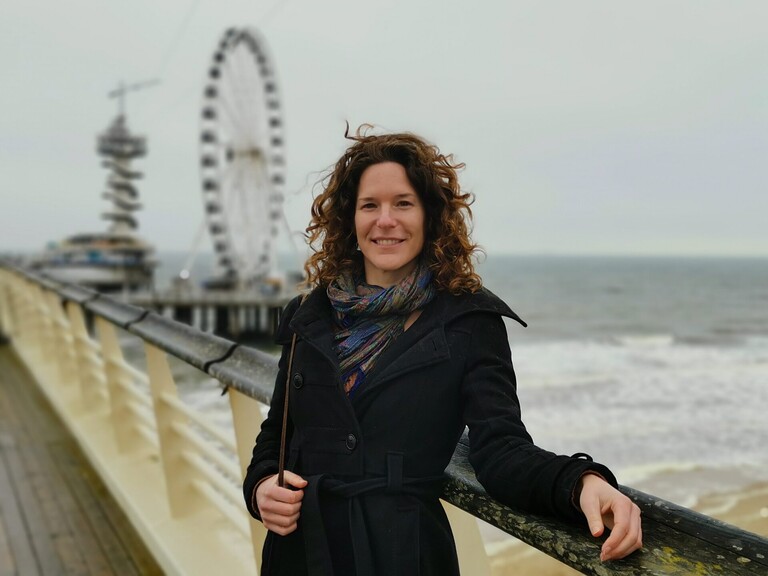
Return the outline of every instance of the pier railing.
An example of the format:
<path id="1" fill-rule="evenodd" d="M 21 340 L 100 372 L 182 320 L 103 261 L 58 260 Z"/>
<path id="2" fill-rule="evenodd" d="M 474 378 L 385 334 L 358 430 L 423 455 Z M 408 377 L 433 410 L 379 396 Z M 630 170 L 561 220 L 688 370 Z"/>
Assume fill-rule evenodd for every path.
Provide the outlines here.
<path id="1" fill-rule="evenodd" d="M 260 523 L 248 517 L 241 499 L 240 484 L 277 370 L 276 359 L 269 354 L 199 331 L 151 312 L 73 285 L 62 284 L 7 263 L 0 263 L 0 342 L 8 341 L 28 368 L 167 574 L 256 574 L 265 531 Z M 583 573 L 599 575 L 743 575 L 768 574 L 768 540 L 628 487 L 620 488 L 643 509 L 644 548 L 620 562 L 603 563 L 598 559 L 601 541 L 590 536 L 586 527 L 566 524 L 553 519 L 520 513 L 490 498 L 478 482 L 467 459 L 466 435 L 460 443 L 446 472 L 446 485 L 442 495 L 456 536 L 462 572 L 471 576 L 501 573 L 501 559 L 487 553 L 474 518 L 480 518 Z M 220 430 L 206 415 L 180 399 L 168 361 L 168 353 L 209 375 L 228 393 L 233 425 L 231 430 Z M 142 338 L 147 371 L 136 369 L 124 359 L 121 330 Z"/>

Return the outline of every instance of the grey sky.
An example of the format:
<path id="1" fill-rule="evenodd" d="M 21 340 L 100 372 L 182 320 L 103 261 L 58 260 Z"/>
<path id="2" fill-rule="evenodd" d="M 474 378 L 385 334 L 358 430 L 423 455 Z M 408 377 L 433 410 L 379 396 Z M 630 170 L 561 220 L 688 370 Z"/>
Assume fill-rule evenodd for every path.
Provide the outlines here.
<path id="1" fill-rule="evenodd" d="M 204 78 L 213 50 L 226 27 L 256 26 L 264 33 L 277 65 L 286 116 L 288 167 L 286 213 L 294 230 L 306 225 L 312 184 L 344 148 L 343 125 L 370 122 L 389 130 L 413 130 L 468 164 L 461 181 L 475 194 L 475 237 L 489 252 L 768 255 L 766 160 L 768 149 L 768 2 L 744 1 L 495 1 L 397 0 L 381 3 L 347 0 L 260 2 L 228 0 L 134 0 L 130 2 L 0 0 L 0 66 L 4 73 L 0 95 L 0 249 L 37 249 L 74 231 L 103 230 L 101 193 L 106 175 L 94 151 L 95 137 L 114 117 L 117 104 L 105 96 L 122 79 L 130 83 L 160 76 L 163 84 L 128 97 L 129 127 L 148 137 L 150 155 L 136 164 L 147 176 L 139 185 L 145 210 L 140 213 L 141 234 L 164 250 L 187 250 L 203 216 L 198 169 L 198 122 Z"/>

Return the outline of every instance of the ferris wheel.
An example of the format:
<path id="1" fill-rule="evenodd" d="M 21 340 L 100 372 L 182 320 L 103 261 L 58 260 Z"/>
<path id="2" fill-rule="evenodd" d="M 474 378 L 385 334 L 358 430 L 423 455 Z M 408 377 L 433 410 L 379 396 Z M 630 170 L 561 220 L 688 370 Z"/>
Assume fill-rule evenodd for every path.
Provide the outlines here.
<path id="1" fill-rule="evenodd" d="M 275 244 L 283 214 L 282 208 L 285 167 L 283 124 L 274 65 L 263 37 L 254 29 L 233 29 L 226 30 L 213 55 L 203 98 L 200 145 L 202 190 L 207 228 L 212 240 L 218 267 L 225 280 L 234 285 L 245 286 L 265 278 L 275 269 Z"/>

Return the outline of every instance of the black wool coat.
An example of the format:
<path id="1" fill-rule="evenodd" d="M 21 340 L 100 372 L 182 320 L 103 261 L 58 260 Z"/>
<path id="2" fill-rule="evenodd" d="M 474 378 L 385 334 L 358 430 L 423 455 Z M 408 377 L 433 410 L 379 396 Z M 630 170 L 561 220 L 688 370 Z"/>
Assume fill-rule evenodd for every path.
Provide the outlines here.
<path id="1" fill-rule="evenodd" d="M 287 468 L 308 479 L 297 530 L 285 538 L 270 532 L 265 543 L 262 571 L 266 575 L 296 576 L 453 575 L 459 574 L 455 546 L 448 521 L 438 499 L 443 475 L 466 424 L 469 428 L 470 460 L 481 483 L 493 497 L 517 509 L 574 520 L 580 517 L 571 499 L 577 481 L 586 470 L 597 471 L 615 486 L 617 481 L 606 467 L 580 458 L 556 455 L 534 445 L 521 419 L 511 355 L 503 315 L 526 325 L 509 307 L 488 290 L 457 296 L 440 291 L 410 328 L 388 346 L 351 400 L 343 391 L 338 362 L 333 346 L 333 328 L 330 303 L 324 290 L 315 289 L 300 306 L 295 299 L 285 309 L 276 340 L 284 345 L 270 411 L 258 436 L 244 483 L 244 495 L 250 514 L 259 519 L 253 496 L 258 481 L 277 472 L 277 467 L 290 340 L 294 331 L 298 336 L 290 379 Z"/>

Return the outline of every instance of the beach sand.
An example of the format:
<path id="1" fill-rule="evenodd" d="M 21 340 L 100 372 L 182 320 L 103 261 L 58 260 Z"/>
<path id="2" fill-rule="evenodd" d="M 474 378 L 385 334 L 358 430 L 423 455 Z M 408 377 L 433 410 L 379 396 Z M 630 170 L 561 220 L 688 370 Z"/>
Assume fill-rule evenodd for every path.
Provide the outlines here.
<path id="1" fill-rule="evenodd" d="M 515 539 L 500 536 L 499 532 L 492 528 L 488 527 L 482 530 L 487 543 L 488 552 L 493 556 L 492 576 L 576 576 L 580 573 L 539 551 Z M 743 490 L 710 495 L 701 499 L 694 509 L 699 512 L 726 522 L 748 531 L 768 537 L 768 483 L 751 486 Z"/>

